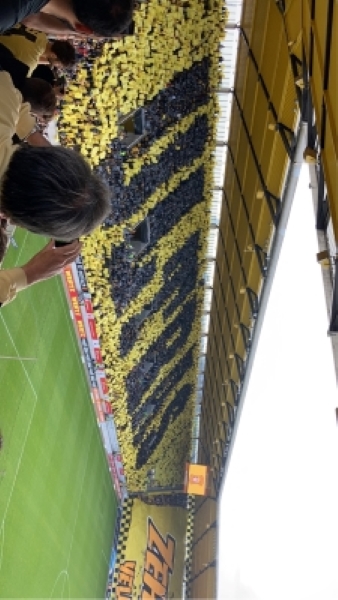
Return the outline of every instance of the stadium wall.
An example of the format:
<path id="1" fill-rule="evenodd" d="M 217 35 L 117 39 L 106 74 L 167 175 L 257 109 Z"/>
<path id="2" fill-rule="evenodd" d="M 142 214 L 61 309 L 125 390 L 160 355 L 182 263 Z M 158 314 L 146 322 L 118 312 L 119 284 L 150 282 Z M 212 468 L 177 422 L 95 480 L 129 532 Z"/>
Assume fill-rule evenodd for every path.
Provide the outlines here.
<path id="1" fill-rule="evenodd" d="M 100 428 L 103 443 L 106 453 L 108 463 L 117 496 L 121 502 L 125 496 L 126 492 L 123 464 L 110 402 L 107 398 L 107 388 L 106 379 L 93 311 L 91 297 L 88 291 L 85 273 L 83 267 L 81 257 L 76 262 L 64 269 L 63 278 L 71 313 L 74 323 L 82 358 L 87 375 L 92 400 L 98 424 Z"/>

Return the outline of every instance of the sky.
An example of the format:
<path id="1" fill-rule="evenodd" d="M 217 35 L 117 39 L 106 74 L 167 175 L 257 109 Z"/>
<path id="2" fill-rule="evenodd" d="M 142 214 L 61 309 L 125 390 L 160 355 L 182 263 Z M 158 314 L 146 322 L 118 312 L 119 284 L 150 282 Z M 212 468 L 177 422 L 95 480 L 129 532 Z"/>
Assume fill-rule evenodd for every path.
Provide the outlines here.
<path id="1" fill-rule="evenodd" d="M 316 263 L 317 242 L 308 168 L 305 164 L 302 169 L 268 305 L 234 449 L 222 494 L 219 529 L 218 600 L 338 600 L 338 429 L 335 419 L 335 408 L 338 402 L 331 347 L 327 332 L 328 326 L 320 266 Z"/>

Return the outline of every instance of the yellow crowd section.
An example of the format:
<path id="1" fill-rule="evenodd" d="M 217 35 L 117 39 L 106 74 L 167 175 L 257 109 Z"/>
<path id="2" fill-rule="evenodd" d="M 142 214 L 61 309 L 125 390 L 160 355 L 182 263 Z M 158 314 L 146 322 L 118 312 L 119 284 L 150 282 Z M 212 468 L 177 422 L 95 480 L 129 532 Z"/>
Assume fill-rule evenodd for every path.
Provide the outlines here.
<path id="1" fill-rule="evenodd" d="M 198 251 L 198 280 L 202 279 L 205 269 L 206 246 L 210 222 L 209 211 L 213 185 L 213 161 L 217 104 L 214 92 L 220 83 L 219 46 L 226 18 L 223 2 L 212 0 L 205 9 L 206 3 L 196 0 L 182 1 L 151 0 L 140 4 L 135 14 L 135 34 L 119 41 L 106 43 L 100 56 L 91 65 L 92 81 L 88 84 L 88 66 L 80 66 L 69 87 L 60 122 L 65 144 L 79 146 L 93 167 L 110 156 L 110 141 L 118 136 L 118 117 L 147 104 L 180 72 L 206 57 L 210 57 L 209 82 L 211 96 L 206 104 L 181 119 L 141 154 L 124 163 L 124 184 L 128 186 L 132 177 L 141 171 L 145 164 L 154 163 L 179 134 L 185 133 L 199 115 L 207 115 L 210 131 L 202 153 L 190 166 L 181 168 L 159 187 L 128 220 L 108 228 L 101 228 L 84 241 L 83 256 L 90 289 L 94 297 L 95 313 L 122 454 L 129 490 L 145 489 L 148 469 L 156 465 L 156 483 L 162 486 L 174 485 L 183 481 L 184 464 L 189 455 L 194 399 L 193 393 L 183 411 L 171 422 L 147 464 L 140 468 L 136 466 L 138 447 L 133 442 L 132 420 L 128 410 L 126 380 L 132 369 L 138 364 L 149 348 L 182 310 L 180 305 L 166 321 L 162 313 L 171 298 L 145 321 L 142 332 L 129 352 L 122 357 L 119 352 L 122 327 L 160 292 L 164 283 L 164 269 L 171 257 L 197 230 L 200 234 L 200 245 Z M 104 264 L 104 259 L 111 256 L 112 247 L 123 242 L 125 229 L 134 227 L 157 205 L 202 166 L 204 170 L 203 199 L 178 221 L 174 227 L 152 247 L 140 262 L 145 264 L 155 257 L 156 272 L 121 314 L 117 314 L 109 280 L 109 270 Z M 195 390 L 201 330 L 201 318 L 204 290 L 199 286 L 196 291 L 198 307 L 195 321 L 186 342 L 169 362 L 161 367 L 155 380 L 151 381 L 140 402 L 141 407 L 167 375 L 175 372 L 176 365 L 189 349 L 194 347 L 193 367 L 188 369 L 154 416 L 149 428 L 150 433 L 158 431 L 164 413 L 184 385 L 190 383 Z M 168 348 L 178 336 L 176 332 L 166 343 Z M 99 134 L 92 131 L 94 122 Z M 184 305 L 190 299 L 189 294 L 184 300 Z"/>

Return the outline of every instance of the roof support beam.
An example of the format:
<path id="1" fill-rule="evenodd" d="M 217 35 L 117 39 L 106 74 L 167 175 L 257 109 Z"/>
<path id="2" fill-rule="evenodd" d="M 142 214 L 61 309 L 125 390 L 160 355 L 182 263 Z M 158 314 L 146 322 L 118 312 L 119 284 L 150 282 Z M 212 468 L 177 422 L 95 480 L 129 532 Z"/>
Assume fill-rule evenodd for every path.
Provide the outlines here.
<path id="1" fill-rule="evenodd" d="M 268 190 L 259 162 L 258 158 L 256 154 L 255 148 L 251 138 L 248 126 L 245 119 L 244 113 L 238 98 L 236 92 L 234 92 L 234 98 L 246 135 L 256 168 L 263 191 L 264 198 L 266 199 L 271 216 L 273 221 L 276 226 L 278 222 L 280 207 L 280 199 L 275 196 Z"/>

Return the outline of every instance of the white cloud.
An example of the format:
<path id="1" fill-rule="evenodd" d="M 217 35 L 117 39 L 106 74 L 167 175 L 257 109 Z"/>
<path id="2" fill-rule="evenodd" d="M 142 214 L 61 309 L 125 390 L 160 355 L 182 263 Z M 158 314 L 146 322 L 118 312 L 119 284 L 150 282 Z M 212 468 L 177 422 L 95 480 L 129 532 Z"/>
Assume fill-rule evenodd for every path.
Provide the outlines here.
<path id="1" fill-rule="evenodd" d="M 219 582 L 219 598 L 229 600 L 307 600 L 331 600 L 338 598 L 338 536 L 337 509 L 338 504 L 337 449 L 338 432 L 335 423 L 336 388 L 331 347 L 326 334 L 327 322 L 320 268 L 316 262 L 317 244 L 312 203 L 308 185 L 308 174 L 306 166 L 302 171 L 267 311 L 249 388 L 223 495 L 220 531 Z"/>

